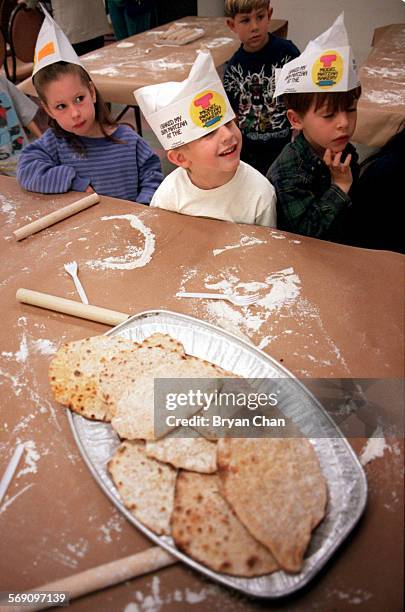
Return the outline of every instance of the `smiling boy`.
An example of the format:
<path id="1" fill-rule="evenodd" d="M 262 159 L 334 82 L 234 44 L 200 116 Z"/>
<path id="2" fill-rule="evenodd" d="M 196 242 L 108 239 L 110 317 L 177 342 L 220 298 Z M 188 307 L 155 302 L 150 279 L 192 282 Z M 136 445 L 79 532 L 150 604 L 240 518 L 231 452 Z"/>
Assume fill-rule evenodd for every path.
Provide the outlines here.
<path id="1" fill-rule="evenodd" d="M 276 205 L 274 187 L 258 171 L 240 160 L 242 140 L 241 133 L 234 121 L 234 115 L 220 80 L 215 70 L 211 55 L 207 52 L 200 52 L 186 80 L 180 83 L 165 83 L 142 88 L 134 93 L 138 104 L 167 153 L 168 159 L 178 167 L 166 177 L 154 195 L 150 205 L 185 214 L 206 217 L 235 222 L 276 227 Z"/>
<path id="2" fill-rule="evenodd" d="M 350 189 L 359 172 L 356 149 L 349 142 L 356 126 L 357 102 L 361 92 L 354 61 L 341 14 L 331 28 L 309 44 L 300 57 L 286 65 L 279 75 L 275 95 L 284 95 L 288 118 L 293 128 L 300 132 L 295 140 L 286 146 L 281 154 L 271 166 L 267 175 L 276 188 L 278 223 L 280 229 L 308 236 L 340 242 L 346 242 L 351 204 Z"/>
<path id="3" fill-rule="evenodd" d="M 286 111 L 283 101 L 273 99 L 275 87 L 275 70 L 281 68 L 286 63 L 299 55 L 299 49 L 291 42 L 268 32 L 269 26 L 273 10 L 270 6 L 269 0 L 225 0 L 226 23 L 231 30 L 237 34 L 242 43 L 239 49 L 228 62 L 224 77 L 224 86 L 232 106 L 237 116 L 237 123 L 242 132 L 243 142 L 241 158 L 265 174 L 271 164 L 291 138 L 291 127 L 286 116 Z"/>

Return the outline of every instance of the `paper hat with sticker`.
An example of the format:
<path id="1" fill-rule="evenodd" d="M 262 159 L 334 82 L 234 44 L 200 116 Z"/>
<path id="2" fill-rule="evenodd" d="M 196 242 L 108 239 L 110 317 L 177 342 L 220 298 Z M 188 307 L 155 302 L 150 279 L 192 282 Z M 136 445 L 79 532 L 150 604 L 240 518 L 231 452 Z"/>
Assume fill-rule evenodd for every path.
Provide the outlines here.
<path id="1" fill-rule="evenodd" d="M 353 57 L 344 23 L 344 17 L 343 12 L 328 30 L 323 33 L 314 40 L 309 42 L 302 54 L 297 58 L 285 64 L 282 69 L 276 71 L 276 85 L 274 97 L 287 93 L 326 92 L 339 92 L 348 91 L 355 88 L 360 84 L 358 79 L 356 62 Z"/>
<path id="2" fill-rule="evenodd" d="M 197 139 L 216 129 L 226 122 L 232 120 L 235 116 L 215 67 L 210 52 L 202 51 L 198 55 L 191 69 L 188 78 L 181 82 L 169 82 L 148 86 L 134 91 L 134 95 L 141 110 L 165 150 L 172 149 Z"/>
<path id="3" fill-rule="evenodd" d="M 38 35 L 35 50 L 33 75 L 41 69 L 48 65 L 52 64 L 59 61 L 63 61 L 79 65 L 84 67 L 64 32 L 41 4 L 45 17 Z"/>

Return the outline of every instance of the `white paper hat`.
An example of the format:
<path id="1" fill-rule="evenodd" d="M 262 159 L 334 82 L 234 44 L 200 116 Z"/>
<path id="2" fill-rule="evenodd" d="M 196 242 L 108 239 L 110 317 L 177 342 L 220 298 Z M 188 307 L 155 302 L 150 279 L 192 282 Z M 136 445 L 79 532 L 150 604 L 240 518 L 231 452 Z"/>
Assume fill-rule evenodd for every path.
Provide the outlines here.
<path id="1" fill-rule="evenodd" d="M 200 51 L 191 69 L 188 78 L 181 82 L 168 82 L 144 87 L 133 92 L 141 110 L 165 150 L 172 149 L 197 139 L 216 129 L 226 122 L 232 120 L 235 116 L 215 67 L 210 53 L 206 51 Z"/>
<path id="2" fill-rule="evenodd" d="M 61 61 L 76 64 L 84 67 L 64 32 L 52 18 L 46 10 L 41 4 L 45 17 L 38 35 L 35 50 L 33 75 L 41 69 L 48 65 Z"/>
<path id="3" fill-rule="evenodd" d="M 331 27 L 314 40 L 309 42 L 302 54 L 297 58 L 285 64 L 282 69 L 276 71 L 275 79 L 276 85 L 274 97 L 287 93 L 322 92 L 337 92 L 348 91 L 355 88 L 360 84 L 358 79 L 356 62 L 353 57 L 344 23 L 344 16 L 342 12 Z"/>

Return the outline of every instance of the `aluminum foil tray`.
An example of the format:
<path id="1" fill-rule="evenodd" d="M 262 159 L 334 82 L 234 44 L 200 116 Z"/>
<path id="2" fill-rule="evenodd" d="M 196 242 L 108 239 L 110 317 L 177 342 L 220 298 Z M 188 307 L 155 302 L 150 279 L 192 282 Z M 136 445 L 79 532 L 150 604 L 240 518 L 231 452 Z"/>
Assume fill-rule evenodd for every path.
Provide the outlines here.
<path id="1" fill-rule="evenodd" d="M 131 523 L 151 539 L 190 566 L 216 581 L 251 596 L 262 598 L 277 598 L 293 593 L 308 583 L 325 564 L 357 523 L 365 507 L 367 496 L 367 484 L 363 469 L 349 444 L 313 395 L 282 366 L 275 360 L 249 343 L 215 326 L 192 317 L 169 311 L 155 310 L 135 315 L 107 333 L 140 342 L 154 332 L 168 333 L 181 342 L 188 354 L 203 358 L 237 374 L 250 378 L 289 378 L 298 384 L 301 394 L 298 408 L 301 422 L 303 414 L 316 416 L 318 435 L 313 438 L 304 432 L 315 447 L 323 472 L 328 484 L 328 503 L 326 517 L 313 533 L 300 574 L 289 574 L 282 571 L 256 578 L 240 578 L 214 572 L 178 550 L 170 537 L 156 535 L 133 516 L 124 506 L 106 468 L 106 464 L 120 443 L 119 437 L 109 424 L 86 419 L 68 410 L 69 419 L 76 441 L 86 463 L 97 482 L 115 505 Z M 319 437 L 319 426 L 325 434 Z"/>

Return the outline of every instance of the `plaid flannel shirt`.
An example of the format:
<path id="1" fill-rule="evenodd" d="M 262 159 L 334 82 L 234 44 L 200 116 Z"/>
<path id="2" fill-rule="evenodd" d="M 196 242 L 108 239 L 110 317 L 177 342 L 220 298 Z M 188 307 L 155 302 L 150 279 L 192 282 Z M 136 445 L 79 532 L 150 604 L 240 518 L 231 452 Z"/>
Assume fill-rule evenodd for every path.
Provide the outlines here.
<path id="1" fill-rule="evenodd" d="M 301 132 L 294 141 L 285 146 L 282 152 L 269 169 L 267 177 L 275 187 L 277 196 L 277 227 L 283 230 L 307 236 L 331 240 L 339 240 L 338 219 L 351 204 L 351 198 L 337 186 L 331 184 L 331 175 L 327 166 L 311 147 Z M 357 160 L 358 156 L 353 146 L 349 143 L 345 148 L 344 155 L 349 153 L 353 156 L 350 164 L 353 176 L 353 181 L 357 180 L 359 172 Z"/>

